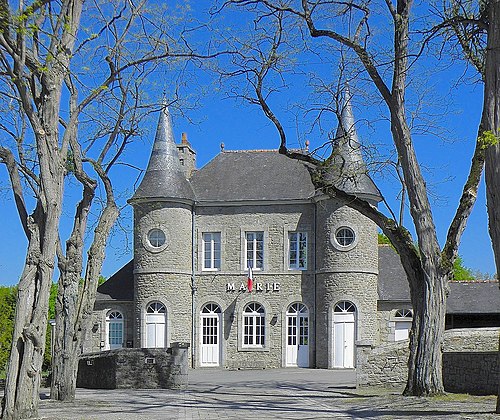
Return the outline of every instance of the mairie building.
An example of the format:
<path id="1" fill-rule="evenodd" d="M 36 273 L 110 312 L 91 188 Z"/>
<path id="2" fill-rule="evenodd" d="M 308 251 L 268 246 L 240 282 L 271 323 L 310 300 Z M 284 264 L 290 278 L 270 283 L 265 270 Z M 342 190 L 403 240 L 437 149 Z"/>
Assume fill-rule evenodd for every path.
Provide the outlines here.
<path id="1" fill-rule="evenodd" d="M 234 369 L 292 367 L 355 368 L 357 347 L 407 339 L 412 319 L 407 282 L 397 256 L 390 246 L 378 247 L 376 225 L 360 213 L 314 189 L 307 165 L 270 150 L 223 150 L 202 168 L 196 169 L 196 153 L 184 134 L 179 145 L 175 143 L 170 115 L 167 108 L 161 112 L 150 159 L 142 181 L 129 202 L 134 212 L 134 258 L 98 289 L 93 326 L 83 347 L 84 352 L 104 351 L 123 347 L 166 348 L 177 342 L 189 343 L 190 363 L 194 368 L 215 367 Z M 350 104 L 346 100 L 336 137 L 335 152 L 326 176 L 345 190 L 376 205 L 380 200 L 379 191 L 366 173 Z"/>

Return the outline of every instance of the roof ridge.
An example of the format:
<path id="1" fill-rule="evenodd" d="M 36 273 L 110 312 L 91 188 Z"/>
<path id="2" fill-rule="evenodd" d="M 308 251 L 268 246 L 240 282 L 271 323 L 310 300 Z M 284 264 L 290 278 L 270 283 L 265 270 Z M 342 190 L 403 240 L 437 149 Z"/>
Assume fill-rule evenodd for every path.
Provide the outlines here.
<path id="1" fill-rule="evenodd" d="M 236 150 L 229 150 L 225 149 L 221 152 L 224 153 L 236 153 L 255 152 L 278 152 L 278 149 L 254 149 Z"/>

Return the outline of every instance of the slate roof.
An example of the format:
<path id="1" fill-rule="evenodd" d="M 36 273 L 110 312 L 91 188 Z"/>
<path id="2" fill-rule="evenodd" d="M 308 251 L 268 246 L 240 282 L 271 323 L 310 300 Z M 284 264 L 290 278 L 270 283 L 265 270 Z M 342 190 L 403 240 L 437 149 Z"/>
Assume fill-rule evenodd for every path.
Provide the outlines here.
<path id="1" fill-rule="evenodd" d="M 108 280 L 98 287 L 96 297 L 96 301 L 114 300 L 119 301 L 133 301 L 134 288 L 133 277 L 134 261 L 132 260 L 111 276 Z"/>
<path id="2" fill-rule="evenodd" d="M 500 313 L 500 290 L 498 281 L 472 281 L 470 282 L 450 282 L 450 294 L 447 303 L 447 314 L 468 314 L 491 313 Z"/>
<path id="3" fill-rule="evenodd" d="M 251 151 L 223 151 L 201 169 L 195 172 L 191 178 L 191 183 L 198 201 L 203 202 L 269 200 L 280 200 L 309 199 L 315 195 L 315 190 L 310 178 L 309 172 L 304 164 L 280 154 L 275 150 L 255 150 Z"/>
<path id="4" fill-rule="evenodd" d="M 160 113 L 155 139 L 152 150 L 151 156 L 144 176 L 140 184 L 132 198 L 131 202 L 138 199 L 178 199 L 194 201 L 194 194 L 191 186 L 185 175 L 181 165 L 173 135 L 172 124 L 170 114 L 166 106 Z"/>
<path id="5" fill-rule="evenodd" d="M 470 282 L 450 282 L 450 293 L 447 300 L 447 314 L 468 314 L 500 313 L 500 291 L 498 281 L 472 281 Z M 379 269 L 378 290 L 379 300 L 384 301 L 395 301 L 410 302 L 410 297 L 409 288 L 405 273 L 402 266 L 398 255 L 392 247 L 388 245 L 379 245 Z"/>

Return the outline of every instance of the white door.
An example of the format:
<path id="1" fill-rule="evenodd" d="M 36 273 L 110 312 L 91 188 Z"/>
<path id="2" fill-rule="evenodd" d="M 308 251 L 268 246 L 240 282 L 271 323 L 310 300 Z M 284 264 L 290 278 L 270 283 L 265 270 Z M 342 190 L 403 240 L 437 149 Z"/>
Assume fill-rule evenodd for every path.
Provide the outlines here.
<path id="1" fill-rule="evenodd" d="M 341 302 L 335 306 L 333 318 L 333 340 L 334 344 L 333 353 L 333 367 L 338 368 L 354 368 L 354 355 L 355 333 L 355 306 L 349 302 Z"/>
<path id="2" fill-rule="evenodd" d="M 309 340 L 308 309 L 303 303 L 293 303 L 288 309 L 286 317 L 287 318 L 286 357 L 285 365 L 288 366 L 309 367 Z"/>
<path id="3" fill-rule="evenodd" d="M 164 348 L 166 345 L 165 335 L 166 331 L 166 310 L 164 305 L 159 302 L 153 302 L 148 305 L 146 313 L 146 348 Z"/>
<path id="4" fill-rule="evenodd" d="M 201 354 L 200 361 L 200 366 L 220 366 L 220 328 L 221 308 L 215 304 L 206 304 L 201 311 L 201 323 L 200 321 L 201 332 L 200 337 L 201 341 L 200 350 Z"/>

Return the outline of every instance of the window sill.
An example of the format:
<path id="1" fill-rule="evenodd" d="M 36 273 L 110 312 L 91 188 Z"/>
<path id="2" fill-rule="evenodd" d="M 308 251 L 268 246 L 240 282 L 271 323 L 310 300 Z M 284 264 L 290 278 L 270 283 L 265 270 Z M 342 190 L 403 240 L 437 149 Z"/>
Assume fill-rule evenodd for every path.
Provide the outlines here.
<path id="1" fill-rule="evenodd" d="M 238 351 L 243 352 L 269 352 L 269 348 L 267 347 L 240 347 L 238 350 Z"/>

